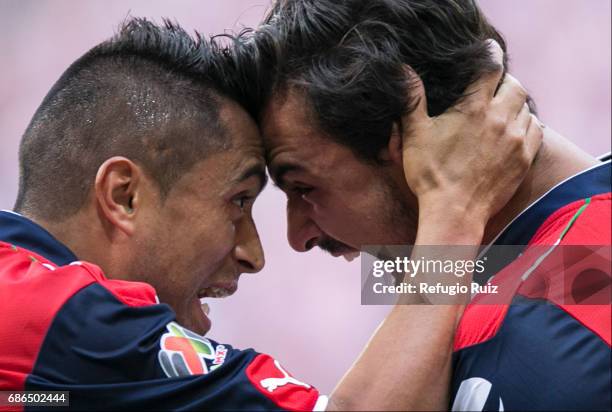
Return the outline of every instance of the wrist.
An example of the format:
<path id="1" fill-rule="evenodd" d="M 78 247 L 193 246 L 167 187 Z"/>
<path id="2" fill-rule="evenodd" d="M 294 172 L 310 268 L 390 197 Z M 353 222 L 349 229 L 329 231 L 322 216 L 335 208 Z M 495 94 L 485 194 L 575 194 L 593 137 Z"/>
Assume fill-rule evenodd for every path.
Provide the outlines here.
<path id="1" fill-rule="evenodd" d="M 488 221 L 488 213 L 482 210 L 468 207 L 452 200 L 448 198 L 432 198 L 421 201 L 419 198 L 419 218 L 417 239 L 417 243 L 424 245 L 440 245 L 444 244 L 469 245 L 477 245 L 481 244 L 484 233 L 485 227 Z"/>

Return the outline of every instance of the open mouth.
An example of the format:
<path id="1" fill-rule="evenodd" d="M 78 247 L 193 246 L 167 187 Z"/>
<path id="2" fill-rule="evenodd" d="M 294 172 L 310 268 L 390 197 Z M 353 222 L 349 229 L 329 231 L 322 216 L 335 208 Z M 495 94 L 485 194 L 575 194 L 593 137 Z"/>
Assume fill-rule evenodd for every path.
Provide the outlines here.
<path id="1" fill-rule="evenodd" d="M 205 298 L 224 298 L 230 296 L 236 292 L 238 287 L 238 280 L 236 280 L 219 283 L 203 288 L 198 292 L 197 297 L 201 300 Z"/>
<path id="2" fill-rule="evenodd" d="M 200 299 L 207 298 L 224 298 L 234 294 L 237 288 L 237 284 L 236 287 L 232 286 L 227 287 L 215 286 L 208 287 L 203 289 L 197 294 Z"/>
<path id="3" fill-rule="evenodd" d="M 238 287 L 237 278 L 235 281 L 225 282 L 221 284 L 216 284 L 202 289 L 197 293 L 197 297 L 200 301 L 201 309 L 205 318 L 208 318 L 210 311 L 210 305 L 203 300 L 213 298 L 224 298 L 230 296 L 235 293 Z"/>

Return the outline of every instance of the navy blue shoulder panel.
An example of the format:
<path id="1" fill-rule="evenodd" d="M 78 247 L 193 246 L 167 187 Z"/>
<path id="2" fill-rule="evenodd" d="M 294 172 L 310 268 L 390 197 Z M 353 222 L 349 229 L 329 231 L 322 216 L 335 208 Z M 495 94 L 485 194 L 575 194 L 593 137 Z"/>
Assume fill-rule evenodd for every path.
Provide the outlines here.
<path id="1" fill-rule="evenodd" d="M 121 302 L 105 288 L 99 284 L 92 284 L 79 292 L 64 305 L 55 318 L 45 338 L 33 370 L 26 380 L 25 390 L 70 390 L 70 408 L 76 410 L 92 409 L 105 410 L 129 409 L 176 410 L 280 410 L 271 400 L 261 394 L 248 380 L 245 370 L 257 353 L 252 350 L 243 351 L 202 338 L 213 348 L 219 346 L 228 351 L 223 364 L 215 368 L 208 368 L 205 374 L 181 374 L 170 378 L 160 364 L 160 342 L 163 336 L 168 336 L 168 325 L 174 321 L 174 312 L 166 305 L 162 304 L 143 307 L 130 307 Z"/>
<path id="2" fill-rule="evenodd" d="M 0 240 L 31 251 L 45 258 L 59 266 L 66 265 L 77 260 L 76 256 L 64 245 L 60 242 L 44 228 L 31 220 L 17 213 L 8 211 L 0 211 Z"/>

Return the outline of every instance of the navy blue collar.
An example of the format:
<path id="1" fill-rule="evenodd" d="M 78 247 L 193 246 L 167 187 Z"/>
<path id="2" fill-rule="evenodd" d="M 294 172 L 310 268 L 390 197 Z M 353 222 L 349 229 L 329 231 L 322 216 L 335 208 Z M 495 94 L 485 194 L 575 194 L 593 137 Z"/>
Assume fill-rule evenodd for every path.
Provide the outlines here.
<path id="1" fill-rule="evenodd" d="M 609 160 L 573 176 L 557 185 L 532 204 L 514 219 L 498 236 L 493 242 L 491 247 L 487 246 L 481 253 L 480 257 L 487 260 L 486 271 L 479 275 L 474 274 L 474 280 L 482 285 L 489 280 L 491 276 L 497 273 L 520 255 L 531 239 L 549 216 L 562 207 L 576 201 L 611 191 L 611 164 Z M 502 245 L 507 247 L 495 248 Z"/>
<path id="2" fill-rule="evenodd" d="M 526 209 L 506 227 L 493 243 L 495 245 L 527 245 L 536 232 L 549 216 L 562 207 L 573 202 L 600 194 L 612 191 L 611 164 L 609 160 L 601 164 L 586 170 L 560 183 Z"/>
<path id="3" fill-rule="evenodd" d="M 64 266 L 79 259 L 64 245 L 60 242 L 41 226 L 23 216 L 13 212 L 5 211 L 0 211 L 0 241 L 12 244 L 19 247 L 26 249 L 39 255 L 59 266 Z"/>

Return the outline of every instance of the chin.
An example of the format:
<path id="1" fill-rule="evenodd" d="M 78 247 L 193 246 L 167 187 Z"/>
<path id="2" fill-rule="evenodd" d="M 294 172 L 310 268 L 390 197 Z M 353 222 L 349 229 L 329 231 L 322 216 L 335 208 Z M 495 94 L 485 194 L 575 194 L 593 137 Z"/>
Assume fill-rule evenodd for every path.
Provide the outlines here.
<path id="1" fill-rule="evenodd" d="M 204 335 L 210 331 L 211 325 L 210 320 L 205 316 L 199 315 L 199 317 L 189 316 L 190 317 L 179 316 L 177 315 L 176 319 L 179 324 L 187 329 L 200 335 Z"/>
<path id="2" fill-rule="evenodd" d="M 211 327 L 211 321 L 208 317 L 203 311 L 199 298 L 195 298 L 191 300 L 192 304 L 188 307 L 188 316 L 185 316 L 185 322 L 184 326 L 197 334 L 204 335 L 210 331 Z M 180 324 L 182 320 L 177 316 Z"/>

